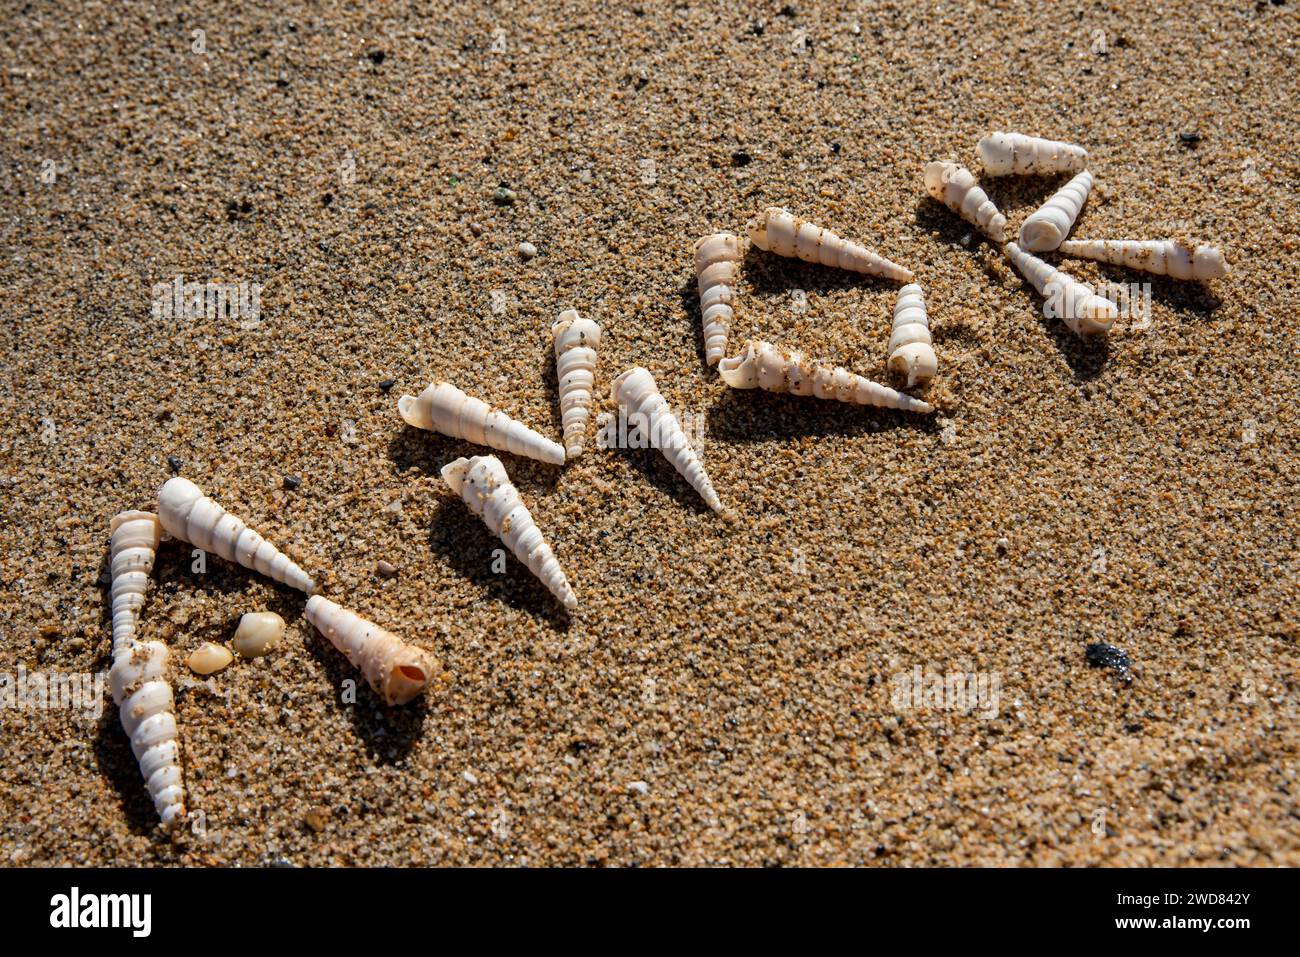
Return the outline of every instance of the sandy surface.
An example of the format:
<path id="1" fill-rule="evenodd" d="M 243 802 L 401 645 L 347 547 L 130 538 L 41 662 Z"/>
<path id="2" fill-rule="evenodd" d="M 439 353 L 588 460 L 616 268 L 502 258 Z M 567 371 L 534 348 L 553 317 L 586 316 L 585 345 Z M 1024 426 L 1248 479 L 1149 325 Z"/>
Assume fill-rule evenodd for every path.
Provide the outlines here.
<path id="1" fill-rule="evenodd" d="M 121 508 L 150 507 L 175 466 L 321 577 L 325 593 L 437 654 L 453 681 L 422 704 L 386 711 L 367 688 L 353 707 L 339 699 L 352 668 L 302 619 L 302 597 L 213 557 L 200 575 L 179 543 L 162 547 L 141 633 L 172 646 L 189 797 L 206 826 L 174 843 L 160 834 L 115 712 L 4 710 L 0 768 L 0 863 L 591 864 L 1297 864 L 1297 420 L 1297 4 L 1124 4 L 881 6 L 659 5 L 612 12 L 588 3 L 419 11 L 379 4 L 253 13 L 100 2 L 71 15 L 45 3 L 10 4 L 0 29 L 3 442 L 0 453 L 0 671 L 105 672 L 110 641 L 105 601 L 108 520 Z M 932 419 L 728 389 L 703 365 L 690 243 L 705 232 L 742 226 L 765 204 L 780 203 L 913 268 L 926 288 L 940 365 Z M 676 409 L 703 418 L 705 465 L 736 520 L 714 517 L 655 451 L 590 452 L 563 469 L 502 457 L 581 597 L 571 618 L 515 559 L 493 574 L 495 539 L 438 480 L 439 466 L 476 448 L 402 425 L 395 398 L 442 376 L 559 438 L 549 322 L 572 306 L 605 326 L 598 390 L 631 364 L 647 365 Z M 920 167 L 936 157 L 975 163 L 975 140 L 1003 128 L 1082 142 L 1098 179 L 1076 238 L 1189 237 L 1222 245 L 1234 269 L 1208 286 L 1154 280 L 1149 327 L 1122 318 L 1107 342 L 1086 346 L 1052 320 L 994 247 L 922 193 Z M 751 252 L 736 326 L 880 378 L 896 286 Z M 262 283 L 262 322 L 154 319 L 150 287 L 179 273 L 191 280 Z M 281 651 L 201 681 L 179 664 L 201 641 L 228 641 L 240 613 L 265 607 L 290 621 Z M 968 668 L 1002 683 L 995 715 L 894 705 L 895 675 Z M 1058 184 L 998 179 L 988 188 L 1015 228 Z M 1085 660 L 1092 641 L 1129 653 L 1131 681 Z M 1141 281 L 1140 275 L 1069 262 L 1079 279 Z"/>

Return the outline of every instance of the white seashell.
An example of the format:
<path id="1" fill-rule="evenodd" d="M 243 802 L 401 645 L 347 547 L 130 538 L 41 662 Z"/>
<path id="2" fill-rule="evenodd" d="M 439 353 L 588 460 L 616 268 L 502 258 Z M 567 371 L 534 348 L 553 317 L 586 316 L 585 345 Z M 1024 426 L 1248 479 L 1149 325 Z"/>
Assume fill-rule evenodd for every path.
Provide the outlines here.
<path id="1" fill-rule="evenodd" d="M 1093 184 L 1093 175 L 1087 170 L 1079 173 L 1025 220 L 1019 232 L 1019 245 L 1024 249 L 1035 252 L 1055 251 L 1069 233 L 1075 222 Z"/>
<path id="2" fill-rule="evenodd" d="M 283 618 L 274 612 L 258 612 L 243 614 L 232 641 L 236 652 L 246 658 L 258 657 L 269 653 L 278 646 L 286 628 Z"/>
<path id="3" fill-rule="evenodd" d="M 1062 254 L 1111 264 L 1158 275 L 1167 275 L 1180 280 L 1205 280 L 1219 278 L 1227 274 L 1228 268 L 1221 251 L 1215 247 L 1202 245 L 1194 247 L 1172 240 L 1080 240 L 1061 243 L 1057 251 Z"/>
<path id="4" fill-rule="evenodd" d="M 137 643 L 115 656 L 109 675 L 110 690 L 119 710 L 119 716 L 160 819 L 165 826 L 185 816 L 184 791 L 172 689 L 165 676 L 168 654 L 166 647 L 159 642 Z"/>
<path id="5" fill-rule="evenodd" d="M 1085 167 L 1087 151 L 1076 145 L 1013 133 L 996 132 L 981 138 L 976 148 L 985 172 L 988 176 L 1050 174 L 1079 171 Z"/>
<path id="6" fill-rule="evenodd" d="M 580 317 L 576 310 L 563 311 L 551 328 L 557 368 L 558 387 L 566 458 L 579 455 L 584 449 L 584 434 L 592 403 L 592 393 L 598 348 L 601 337 L 601 327 L 592 320 Z"/>
<path id="7" fill-rule="evenodd" d="M 968 222 L 974 225 L 990 238 L 1000 243 L 1005 241 L 1006 217 L 1001 213 L 978 184 L 969 170 L 955 163 L 943 161 L 933 161 L 924 168 L 924 183 L 929 194 Z"/>
<path id="8" fill-rule="evenodd" d="M 167 481 L 160 491 L 158 515 L 164 529 L 170 535 L 272 578 L 309 594 L 316 588 L 313 580 L 296 564 L 259 534 L 203 493 L 196 485 L 180 476 Z"/>
<path id="9" fill-rule="evenodd" d="M 734 313 L 734 289 L 742 256 L 741 240 L 729 232 L 720 232 L 702 238 L 695 243 L 694 250 L 704 338 L 706 363 L 711 366 L 716 364 L 725 353 L 730 328 Z"/>
<path id="10" fill-rule="evenodd" d="M 192 652 L 186 660 L 186 666 L 196 673 L 205 676 L 215 674 L 229 665 L 233 660 L 233 654 L 223 646 L 209 642 L 205 642 Z"/>
<path id="11" fill-rule="evenodd" d="M 1107 332 L 1119 313 L 1113 302 L 1097 295 L 1092 288 L 1022 250 L 1013 242 L 1005 246 L 1006 253 L 1018 270 L 1046 299 L 1043 309 L 1045 316 L 1061 318 L 1075 334 L 1088 335 Z"/>
<path id="12" fill-rule="evenodd" d="M 398 407 L 401 417 L 411 426 L 440 433 L 448 436 L 558 465 L 565 463 L 565 455 L 562 447 L 514 419 L 446 382 L 430 384 L 418 397 L 404 395 L 399 398 Z"/>
<path id="13" fill-rule="evenodd" d="M 906 282 L 914 278 L 911 271 L 886 259 L 856 243 L 843 239 L 833 232 L 798 218 L 781 207 L 767 207 L 748 227 L 749 238 L 759 248 L 785 257 L 796 257 L 806 261 Z"/>
<path id="14" fill-rule="evenodd" d="M 887 367 L 897 374 L 907 376 L 907 387 L 927 383 L 937 373 L 937 357 L 934 353 L 922 288 L 919 284 L 908 284 L 901 289 L 894 311 L 891 335 L 887 345 L 888 357 Z"/>
<path id="15" fill-rule="evenodd" d="M 422 692 L 440 667 L 437 661 L 424 650 L 408 644 L 386 630 L 319 595 L 313 595 L 307 602 L 306 617 L 336 649 L 345 654 L 353 665 L 360 670 L 372 688 L 389 705 L 404 705 Z"/>
<path id="16" fill-rule="evenodd" d="M 110 550 L 112 629 L 112 652 L 114 657 L 130 649 L 135 642 L 139 615 L 142 608 L 156 552 L 162 533 L 162 528 L 155 513 L 134 510 L 122 512 L 113 518 L 110 525 L 111 539 Z"/>
<path id="17" fill-rule="evenodd" d="M 723 506 L 697 454 L 687 440 L 676 417 L 660 394 L 654 379 L 649 371 L 641 367 L 633 367 L 621 374 L 611 385 L 611 396 L 616 405 L 626 408 L 628 420 L 635 425 L 652 447 L 660 449 L 671 464 L 691 485 L 715 512 L 723 512 Z"/>
<path id="18" fill-rule="evenodd" d="M 461 458 L 446 465 L 440 473 L 448 485 L 544 584 L 566 608 L 573 609 L 577 606 L 577 599 L 561 567 L 508 477 L 503 465 L 495 456 L 477 456 L 469 459 Z"/>
<path id="19" fill-rule="evenodd" d="M 747 340 L 741 354 L 723 359 L 718 368 L 720 376 L 728 386 L 738 389 L 760 388 L 770 391 L 844 402 L 924 413 L 933 412 L 930 404 L 869 380 L 843 368 L 809 362 L 798 352 L 783 349 L 763 341 Z"/>

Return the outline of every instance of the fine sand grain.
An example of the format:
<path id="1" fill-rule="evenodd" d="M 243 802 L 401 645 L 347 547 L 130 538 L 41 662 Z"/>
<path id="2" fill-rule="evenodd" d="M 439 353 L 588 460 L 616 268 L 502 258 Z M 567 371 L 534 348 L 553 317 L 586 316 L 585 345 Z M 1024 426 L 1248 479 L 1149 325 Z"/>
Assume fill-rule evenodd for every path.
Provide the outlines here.
<path id="1" fill-rule="evenodd" d="M 812 5 L 720 4 L 355 5 L 179 8 L 143 3 L 13 4 L 0 25 L 0 287 L 4 288 L 0 559 L 0 672 L 104 673 L 110 642 L 106 602 L 108 521 L 119 509 L 149 507 L 173 470 L 192 479 L 319 576 L 324 593 L 438 656 L 451 682 L 411 707 L 386 710 L 364 685 L 354 706 L 340 698 L 354 671 L 304 620 L 302 597 L 212 556 L 202 573 L 179 542 L 162 546 L 140 633 L 172 647 L 189 803 L 202 830 L 172 842 L 160 833 L 116 714 L 4 709 L 0 756 L 0 864 L 1238 864 L 1300 864 L 1297 794 L 1297 419 L 1297 3 Z M 929 418 L 727 389 L 703 363 L 690 245 L 701 234 L 743 225 L 764 205 L 780 204 L 913 269 L 926 290 L 940 367 Z M 705 467 L 735 518 L 715 517 L 656 451 L 591 451 L 562 469 L 502 456 L 582 601 L 570 617 L 514 558 L 493 572 L 495 540 L 437 476 L 443 463 L 481 449 L 404 426 L 395 399 L 441 377 L 560 437 L 549 323 L 571 306 L 604 325 L 597 393 L 629 365 L 648 366 L 671 404 L 701 426 Z M 978 171 L 973 146 L 990 130 L 1018 130 L 1085 144 L 1097 179 L 1076 238 L 1184 238 L 1223 246 L 1233 272 L 1209 285 L 1152 279 L 1149 323 L 1122 317 L 1109 339 L 1084 344 L 1052 319 L 994 246 L 923 193 L 923 163 L 951 157 Z M 881 379 L 896 285 L 750 251 L 743 266 L 735 336 L 757 335 Z M 154 318 L 151 288 L 180 274 L 188 280 L 261 283 L 262 321 Z M 228 642 L 242 613 L 263 608 L 289 622 L 278 650 L 201 680 L 179 662 L 202 642 Z M 997 708 L 897 707 L 898 677 L 920 670 L 1000 681 Z M 1006 178 L 984 183 L 1015 229 L 1061 181 Z M 1088 665 L 1092 642 L 1126 651 L 1132 672 Z M 1080 280 L 1145 281 L 1142 275 L 1066 261 Z"/>

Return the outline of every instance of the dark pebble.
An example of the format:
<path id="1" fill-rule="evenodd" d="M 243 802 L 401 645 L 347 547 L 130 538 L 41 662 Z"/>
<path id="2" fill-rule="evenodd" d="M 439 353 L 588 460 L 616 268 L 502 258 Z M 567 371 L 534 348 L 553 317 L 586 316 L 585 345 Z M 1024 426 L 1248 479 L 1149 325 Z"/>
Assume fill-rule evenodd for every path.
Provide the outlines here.
<path id="1" fill-rule="evenodd" d="M 839 154 L 842 148 L 841 144 L 838 142 L 833 142 L 830 146 L 831 152 L 834 154 Z"/>
<path id="2" fill-rule="evenodd" d="M 1117 647 L 1104 643 L 1091 643 L 1084 649 L 1088 665 L 1095 668 L 1111 668 L 1117 671 L 1126 681 L 1130 679 L 1130 673 L 1131 662 L 1127 653 Z"/>
<path id="3" fill-rule="evenodd" d="M 167 458 L 167 462 L 170 469 L 173 474 L 178 474 L 183 466 L 183 460 L 174 455 L 169 455 Z"/>
<path id="4" fill-rule="evenodd" d="M 731 164 L 736 167 L 741 167 L 749 165 L 752 161 L 752 156 L 746 151 L 738 150 L 731 153 Z"/>
<path id="5" fill-rule="evenodd" d="M 1197 132 L 1180 132 L 1178 135 L 1180 142 L 1184 145 L 1193 148 L 1197 146 L 1203 139 L 1202 135 Z"/>
<path id="6" fill-rule="evenodd" d="M 367 58 L 374 64 L 377 66 L 382 64 L 386 58 L 386 52 L 382 50 L 375 50 L 366 54 Z"/>
<path id="7" fill-rule="evenodd" d="M 287 490 L 295 490 L 299 488 L 301 484 L 301 479 L 297 476 L 289 475 L 283 477 L 283 487 Z"/>
<path id="8" fill-rule="evenodd" d="M 386 394 L 388 393 L 395 384 L 395 380 L 391 379 L 386 379 L 379 382 L 378 385 L 379 389 Z"/>
<path id="9" fill-rule="evenodd" d="M 788 18 L 793 18 L 797 15 L 797 11 L 793 5 L 785 4 L 779 12 L 779 15 Z"/>

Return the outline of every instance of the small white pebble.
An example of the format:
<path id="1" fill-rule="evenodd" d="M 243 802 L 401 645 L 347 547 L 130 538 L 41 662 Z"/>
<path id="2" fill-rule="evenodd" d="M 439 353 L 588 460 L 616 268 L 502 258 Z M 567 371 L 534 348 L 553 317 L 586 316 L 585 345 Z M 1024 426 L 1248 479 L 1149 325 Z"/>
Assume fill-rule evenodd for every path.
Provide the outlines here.
<path id="1" fill-rule="evenodd" d="M 205 676 L 215 674 L 229 665 L 233 659 L 231 652 L 223 646 L 209 642 L 205 642 L 189 655 L 186 661 L 187 666 L 196 673 Z"/>
<path id="2" fill-rule="evenodd" d="M 476 785 L 479 783 L 478 779 L 474 773 L 468 769 L 463 772 L 462 776 L 465 781 L 472 785 Z"/>
<path id="3" fill-rule="evenodd" d="M 641 781 L 633 781 L 627 785 L 629 791 L 643 796 L 649 793 L 650 788 L 647 782 Z"/>
<path id="4" fill-rule="evenodd" d="M 532 243 L 524 241 L 520 243 L 518 247 L 519 254 L 525 259 L 530 259 L 536 256 L 538 252 L 537 248 Z"/>
<path id="5" fill-rule="evenodd" d="M 271 612 L 244 613 L 241 619 L 232 642 L 236 651 L 243 657 L 252 658 L 265 655 L 277 647 L 285 630 L 285 622 L 278 614 Z"/>

